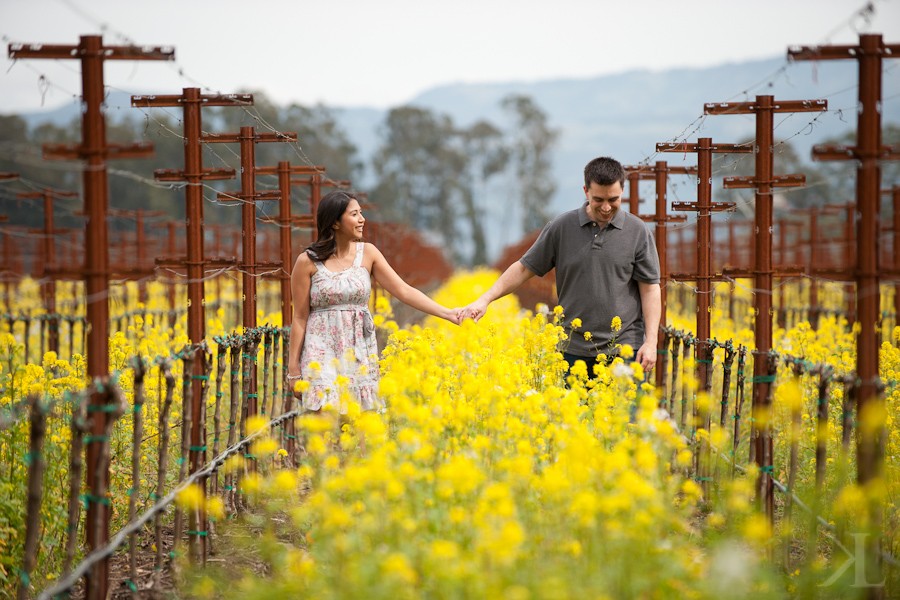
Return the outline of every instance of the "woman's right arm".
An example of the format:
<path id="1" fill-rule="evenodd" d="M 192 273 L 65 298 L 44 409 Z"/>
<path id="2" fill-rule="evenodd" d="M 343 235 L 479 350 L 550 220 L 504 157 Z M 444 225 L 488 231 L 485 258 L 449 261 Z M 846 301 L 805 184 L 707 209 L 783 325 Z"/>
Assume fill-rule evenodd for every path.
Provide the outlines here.
<path id="1" fill-rule="evenodd" d="M 295 379 L 300 376 L 300 358 L 304 341 L 310 309 L 310 296 L 311 278 L 316 269 L 306 252 L 302 252 L 297 259 L 291 273 L 291 296 L 293 312 L 290 333 L 287 373 L 288 377 Z"/>

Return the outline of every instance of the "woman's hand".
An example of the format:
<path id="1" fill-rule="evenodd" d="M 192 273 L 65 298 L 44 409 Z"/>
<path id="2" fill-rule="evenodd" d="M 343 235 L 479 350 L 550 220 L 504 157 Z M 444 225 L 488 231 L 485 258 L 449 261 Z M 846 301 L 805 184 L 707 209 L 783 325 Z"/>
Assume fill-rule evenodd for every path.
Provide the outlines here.
<path id="1" fill-rule="evenodd" d="M 450 309 L 444 309 L 445 313 L 442 317 L 456 325 L 460 325 L 463 319 L 462 309 L 458 308 Z"/>
<path id="2" fill-rule="evenodd" d="M 299 400 L 302 399 L 302 394 L 295 389 L 297 383 L 302 379 L 302 375 L 298 373 L 294 374 L 288 373 L 286 377 L 286 381 L 289 388 L 295 398 Z"/>

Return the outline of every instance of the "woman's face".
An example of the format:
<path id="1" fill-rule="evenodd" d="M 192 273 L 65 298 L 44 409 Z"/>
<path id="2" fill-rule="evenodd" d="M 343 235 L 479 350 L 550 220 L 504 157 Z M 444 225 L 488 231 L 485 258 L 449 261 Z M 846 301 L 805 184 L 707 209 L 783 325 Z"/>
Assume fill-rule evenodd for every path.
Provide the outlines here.
<path id="1" fill-rule="evenodd" d="M 362 237 L 365 220 L 363 216 L 361 208 L 357 200 L 351 199 L 348 205 L 337 224 L 336 233 L 355 239 Z"/>

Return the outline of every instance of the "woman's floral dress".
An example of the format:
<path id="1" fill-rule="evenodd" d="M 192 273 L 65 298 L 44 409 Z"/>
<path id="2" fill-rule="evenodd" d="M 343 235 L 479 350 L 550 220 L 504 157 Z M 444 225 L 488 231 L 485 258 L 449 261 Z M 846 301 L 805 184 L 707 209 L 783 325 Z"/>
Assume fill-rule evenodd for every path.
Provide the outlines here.
<path id="1" fill-rule="evenodd" d="M 303 397 L 303 407 L 308 410 L 319 410 L 328 405 L 343 414 L 348 412 L 347 400 L 358 402 L 362 410 L 382 410 L 384 405 L 377 394 L 379 372 L 378 357 L 374 323 L 368 306 L 371 290 L 370 274 L 362 265 L 365 243 L 358 243 L 352 267 L 340 272 L 331 272 L 320 261 L 313 261 L 317 270 L 311 279 L 310 300 L 310 313 L 300 359 L 301 376 L 311 385 Z"/>

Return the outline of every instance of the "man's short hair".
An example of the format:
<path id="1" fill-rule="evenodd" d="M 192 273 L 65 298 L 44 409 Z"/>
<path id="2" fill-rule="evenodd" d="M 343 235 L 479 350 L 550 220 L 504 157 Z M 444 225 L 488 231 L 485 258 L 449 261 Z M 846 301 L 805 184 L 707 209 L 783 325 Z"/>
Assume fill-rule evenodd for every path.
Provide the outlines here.
<path id="1" fill-rule="evenodd" d="M 584 173 L 585 187 L 590 187 L 592 182 L 603 186 L 613 185 L 617 180 L 624 188 L 626 176 L 624 168 L 618 161 L 610 157 L 599 157 L 590 161 L 584 168 Z"/>

